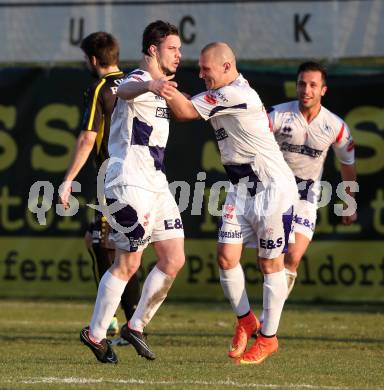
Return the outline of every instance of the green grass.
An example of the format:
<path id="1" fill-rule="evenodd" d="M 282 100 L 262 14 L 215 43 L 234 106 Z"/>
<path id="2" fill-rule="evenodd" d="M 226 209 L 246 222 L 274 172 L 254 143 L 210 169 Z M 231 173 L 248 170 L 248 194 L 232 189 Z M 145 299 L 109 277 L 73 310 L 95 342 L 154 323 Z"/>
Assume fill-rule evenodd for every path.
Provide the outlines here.
<path id="1" fill-rule="evenodd" d="M 208 389 L 230 389 L 239 388 L 274 389 L 384 389 L 384 315 L 382 307 L 332 305 L 298 306 L 286 305 L 279 333 L 280 351 L 258 366 L 238 366 L 225 355 L 231 338 L 234 320 L 228 304 L 165 303 L 157 314 L 148 328 L 149 341 L 158 357 L 155 361 L 150 362 L 138 357 L 132 347 L 115 347 L 120 359 L 119 365 L 104 365 L 97 362 L 89 350 L 79 342 L 79 330 L 89 322 L 92 310 L 92 303 L 76 302 L 71 303 L 61 302 L 0 301 L 0 336 L 1 340 L 0 375 L 0 389 Z"/>

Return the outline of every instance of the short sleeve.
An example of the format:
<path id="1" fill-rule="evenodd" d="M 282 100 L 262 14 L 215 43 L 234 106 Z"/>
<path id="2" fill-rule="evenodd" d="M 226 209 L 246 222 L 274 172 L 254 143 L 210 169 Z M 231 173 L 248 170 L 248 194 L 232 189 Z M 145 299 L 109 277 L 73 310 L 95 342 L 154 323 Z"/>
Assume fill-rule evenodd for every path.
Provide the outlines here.
<path id="1" fill-rule="evenodd" d="M 280 125 L 278 120 L 279 118 L 278 112 L 274 106 L 267 108 L 267 113 L 270 125 L 271 131 L 275 133 L 277 133 L 280 129 L 281 126 Z"/>
<path id="2" fill-rule="evenodd" d="M 351 135 L 350 131 L 346 123 L 342 122 L 341 126 L 337 134 L 336 139 L 332 146 L 337 157 L 340 162 L 347 165 L 352 165 L 355 161 L 355 151 L 354 142 Z"/>
<path id="3" fill-rule="evenodd" d="M 105 83 L 106 79 L 101 79 L 96 83 L 91 86 L 85 93 L 84 98 L 84 110 L 82 122 L 82 130 L 98 132 L 99 129 L 103 120 L 104 110 L 103 103 L 102 88 Z"/>
<path id="4" fill-rule="evenodd" d="M 133 71 L 127 75 L 127 76 L 123 81 L 121 85 L 126 83 L 135 82 L 144 82 L 149 80 L 148 74 L 145 72 L 141 70 L 137 69 L 138 70 Z M 128 100 L 134 102 L 147 100 L 146 94 L 148 93 L 144 93 L 144 94 L 139 95 L 133 99 Z"/>
<path id="5" fill-rule="evenodd" d="M 217 90 L 207 91 L 194 96 L 191 100 L 193 105 L 203 119 L 208 120 L 216 116 L 235 114 L 243 112 L 247 109 L 247 104 L 246 99 L 240 96 L 240 95 L 233 91 L 233 88 L 224 87 Z"/>

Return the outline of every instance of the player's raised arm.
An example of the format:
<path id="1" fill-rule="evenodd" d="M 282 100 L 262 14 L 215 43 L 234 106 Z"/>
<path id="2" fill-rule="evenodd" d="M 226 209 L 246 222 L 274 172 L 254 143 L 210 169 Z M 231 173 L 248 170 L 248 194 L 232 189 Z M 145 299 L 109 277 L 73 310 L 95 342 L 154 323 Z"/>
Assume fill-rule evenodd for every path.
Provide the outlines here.
<path id="1" fill-rule="evenodd" d="M 175 84 L 170 81 L 166 82 L 164 80 L 159 86 L 159 95 L 166 99 L 168 105 L 172 112 L 174 118 L 179 121 L 186 121 L 191 120 L 200 119 L 201 117 L 197 110 L 196 110 L 191 101 L 184 94 L 177 90 Z"/>
<path id="2" fill-rule="evenodd" d="M 146 70 L 152 75 L 152 80 L 143 80 L 140 73 L 142 73 L 139 69 L 129 74 L 125 82 L 124 82 L 118 87 L 117 94 L 118 97 L 125 100 L 131 100 L 145 93 L 150 92 L 160 95 L 160 88 L 162 87 L 163 83 L 168 81 L 171 86 L 177 87 L 177 83 L 169 81 L 174 77 L 174 73 L 167 76 L 161 71 L 161 67 L 154 52 L 147 55 L 144 55 L 141 64 L 141 68 Z"/>

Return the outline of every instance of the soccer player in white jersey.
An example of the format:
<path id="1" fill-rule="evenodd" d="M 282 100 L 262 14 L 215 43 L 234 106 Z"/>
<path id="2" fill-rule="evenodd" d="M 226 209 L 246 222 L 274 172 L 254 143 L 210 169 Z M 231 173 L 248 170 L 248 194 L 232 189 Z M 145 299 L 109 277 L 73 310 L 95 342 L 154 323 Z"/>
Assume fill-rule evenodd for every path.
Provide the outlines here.
<path id="1" fill-rule="evenodd" d="M 143 58 L 139 68 L 129 74 L 117 91 L 118 98 L 111 122 L 108 148 L 111 159 L 108 164 L 105 183 L 105 195 L 108 204 L 117 204 L 121 207 L 114 215 L 115 221 L 119 226 L 113 237 L 116 248 L 115 262 L 104 275 L 101 280 L 90 326 L 83 329 L 80 335 L 81 341 L 90 348 L 98 360 L 105 363 L 115 363 L 119 360 L 106 339 L 106 331 L 111 319 L 117 308 L 127 282 L 140 266 L 142 251 L 152 241 L 158 259 L 157 263 L 147 277 L 142 289 L 141 297 L 135 312 L 129 321 L 121 328 L 121 336 L 134 346 L 138 354 L 150 360 L 156 358 L 143 336 L 143 330 L 154 315 L 165 298 L 178 272 L 185 262 L 183 227 L 178 207 L 169 190 L 163 164 L 164 151 L 168 137 L 170 113 L 165 100 L 156 94 L 160 79 L 174 74 L 179 64 L 181 56 L 180 50 L 181 45 L 177 27 L 162 21 L 157 21 L 147 26 L 144 31 L 142 44 Z"/>
<path id="2" fill-rule="evenodd" d="M 202 50 L 199 61 L 200 71 L 199 77 L 205 80 L 207 91 L 197 95 L 188 100 L 175 88 L 175 82 L 165 80 L 161 89 L 161 95 L 165 97 L 176 119 L 187 120 L 203 118 L 209 120 L 214 129 L 221 155 L 221 159 L 232 185 L 227 195 L 222 216 L 222 225 L 219 232 L 217 253 L 221 284 L 225 295 L 229 300 L 238 320 L 231 348 L 227 354 L 241 364 L 259 364 L 272 353 L 277 351 L 278 343 L 276 335 L 287 291 L 283 259 L 287 247 L 293 214 L 293 206 L 297 199 L 297 187 L 292 173 L 285 161 L 270 128 L 267 114 L 257 93 L 237 71 L 235 55 L 226 43 L 216 42 L 208 45 Z M 259 322 L 250 307 L 246 291 L 244 274 L 240 262 L 243 245 L 254 245 L 256 242 L 259 247 L 259 265 L 264 275 L 263 294 L 263 305 L 266 315 L 261 330 Z M 260 333 L 253 345 L 247 350 L 247 343 L 252 334 L 259 329 Z"/>
<path id="3" fill-rule="evenodd" d="M 319 183 L 321 179 L 324 164 L 329 147 L 332 146 L 336 156 L 340 162 L 341 177 L 343 181 L 356 182 L 354 144 L 348 127 L 344 121 L 321 105 L 321 100 L 327 90 L 326 80 L 327 76 L 325 68 L 321 64 L 314 62 L 305 62 L 299 66 L 297 74 L 297 100 L 273 106 L 269 114 L 275 136 L 283 153 L 285 159 L 294 174 L 299 187 L 300 199 L 295 209 L 294 225 L 295 243 L 289 244 L 288 251 L 285 257 L 285 263 L 289 294 L 293 288 L 300 261 L 306 250 L 312 238 L 315 229 L 317 205 L 320 189 Z M 342 216 L 342 222 L 347 225 L 357 220 L 356 205 L 353 199 L 349 198 L 352 202 L 350 211 Z M 346 185 L 346 192 L 353 197 L 355 193 Z"/>

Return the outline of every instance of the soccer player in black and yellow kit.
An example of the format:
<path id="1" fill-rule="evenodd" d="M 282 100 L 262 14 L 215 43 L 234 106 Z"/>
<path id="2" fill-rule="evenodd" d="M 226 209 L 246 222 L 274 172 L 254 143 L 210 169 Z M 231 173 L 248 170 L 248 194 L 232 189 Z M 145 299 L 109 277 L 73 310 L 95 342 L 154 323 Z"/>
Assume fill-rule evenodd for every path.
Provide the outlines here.
<path id="1" fill-rule="evenodd" d="M 108 157 L 108 140 L 111 115 L 115 104 L 117 87 L 124 77 L 124 73 L 119 69 L 119 46 L 115 37 L 105 32 L 95 32 L 84 38 L 80 46 L 84 54 L 86 64 L 89 71 L 98 79 L 85 91 L 85 110 L 83 115 L 82 130 L 78 138 L 76 148 L 70 165 L 65 175 L 63 188 L 60 195 L 60 202 L 67 208 L 72 183 L 92 152 L 94 152 L 97 169 Z M 94 261 L 94 274 L 97 282 L 112 263 L 114 258 L 114 246 L 108 239 L 109 227 L 104 217 L 99 214 L 85 235 L 85 241 Z M 121 304 L 128 322 L 131 317 L 140 298 L 140 288 L 137 275 L 133 276 L 127 285 L 121 299 Z M 119 332 L 117 321 L 115 317 L 110 325 L 108 334 L 112 336 Z"/>

